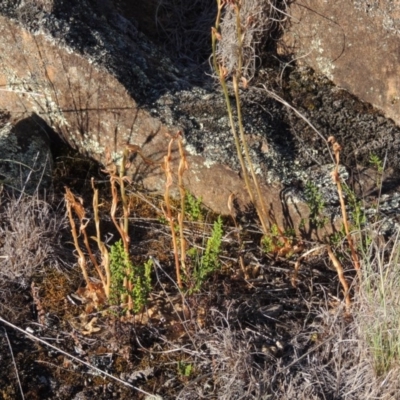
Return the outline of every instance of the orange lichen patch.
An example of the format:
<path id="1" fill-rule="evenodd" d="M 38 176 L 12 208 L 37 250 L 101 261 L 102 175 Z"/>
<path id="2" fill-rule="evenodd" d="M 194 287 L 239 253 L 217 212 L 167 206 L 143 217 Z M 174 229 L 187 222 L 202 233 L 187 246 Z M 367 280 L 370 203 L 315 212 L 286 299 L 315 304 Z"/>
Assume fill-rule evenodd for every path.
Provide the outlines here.
<path id="1" fill-rule="evenodd" d="M 76 287 L 74 282 L 75 278 L 80 279 L 77 275 L 70 271 L 67 274 L 59 270 L 49 269 L 45 276 L 44 280 L 36 285 L 39 289 L 38 295 L 39 297 L 44 311 L 54 313 L 60 316 L 68 313 L 74 313 L 77 308 L 72 305 L 68 299 L 68 295 L 74 292 Z"/>

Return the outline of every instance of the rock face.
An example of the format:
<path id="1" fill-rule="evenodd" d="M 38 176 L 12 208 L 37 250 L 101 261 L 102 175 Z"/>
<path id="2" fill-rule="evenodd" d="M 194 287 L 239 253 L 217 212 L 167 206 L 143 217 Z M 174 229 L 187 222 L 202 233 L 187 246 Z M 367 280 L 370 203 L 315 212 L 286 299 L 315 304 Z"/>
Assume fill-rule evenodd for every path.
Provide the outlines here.
<path id="1" fill-rule="evenodd" d="M 217 212 L 228 213 L 227 200 L 233 192 L 239 201 L 245 204 L 249 201 L 237 168 L 237 163 L 222 96 L 207 89 L 195 86 L 192 80 L 198 79 L 183 67 L 177 67 L 142 34 L 136 30 L 135 24 L 115 12 L 104 14 L 103 9 L 109 5 L 76 0 L 69 2 L 3 2 L 0 7 L 0 85 L 5 89 L 0 98 L 0 108 L 11 113 L 14 119 L 23 118 L 33 113 L 44 119 L 65 140 L 81 152 L 105 164 L 107 152 L 111 154 L 114 161 L 118 161 L 127 143 L 139 146 L 144 156 L 159 163 L 165 155 L 170 137 L 180 130 L 185 134 L 190 168 L 185 175 L 185 186 L 196 196 L 202 197 L 205 204 Z M 158 164 L 145 165 L 139 156 L 129 172 L 149 190 L 164 191 L 164 173 Z M 264 186 L 264 194 L 278 222 L 283 218 L 278 186 L 273 189 Z M 177 150 L 174 148 L 173 163 L 176 171 L 178 161 Z M 266 124 L 258 117 L 260 126 Z"/>
<path id="2" fill-rule="evenodd" d="M 316 0 L 299 0 L 292 2 L 288 12 L 291 16 L 291 25 L 286 32 L 284 40 L 286 47 L 282 52 L 293 54 L 299 63 L 305 63 L 317 71 L 325 75 L 337 85 L 347 90 L 362 100 L 371 104 L 383 111 L 385 115 L 400 124 L 400 55 L 398 51 L 400 43 L 400 3 L 396 1 L 390 1 L 338 0 L 334 1 Z"/>
<path id="3" fill-rule="evenodd" d="M 218 90 L 199 64 L 181 62 L 180 57 L 168 58 L 159 37 L 154 42 L 140 31 L 146 23 L 146 16 L 137 12 L 128 1 L 73 0 L 66 2 L 51 0 L 9 1 L 0 3 L 0 107 L 16 121 L 33 116 L 42 119 L 66 141 L 81 152 L 106 165 L 108 153 L 115 162 L 119 161 L 127 144 L 138 146 L 145 158 L 153 160 L 152 164 L 144 162 L 138 154 L 133 154 L 129 175 L 150 191 L 164 192 L 165 172 L 160 166 L 172 135 L 179 131 L 183 133 L 189 169 L 184 175 L 186 188 L 216 212 L 228 214 L 228 197 L 233 193 L 241 205 L 248 205 L 248 197 L 244 186 L 222 94 Z M 367 163 L 371 152 L 383 159 L 388 145 L 399 149 L 399 129 L 370 107 L 362 104 L 343 90 L 339 90 L 324 78 L 314 77 L 304 69 L 290 71 L 282 87 L 283 95 L 318 128 L 318 135 L 298 116 L 267 95 L 261 85 L 273 80 L 269 70 L 260 68 L 249 89 L 241 93 L 244 123 L 255 168 L 262 183 L 262 194 L 277 222 L 281 225 L 298 229 L 309 214 L 304 196 L 296 195 L 316 174 L 309 169 L 332 163 L 325 139 L 333 133 L 344 146 L 342 158 L 350 169 Z M 395 174 L 400 168 L 398 152 L 388 153 L 387 160 Z M 179 158 L 176 145 L 172 156 L 175 190 Z M 148 25 L 149 36 L 155 35 L 154 27 Z M 167 19 L 168 9 L 159 14 Z M 154 12 L 154 1 L 147 5 Z"/>

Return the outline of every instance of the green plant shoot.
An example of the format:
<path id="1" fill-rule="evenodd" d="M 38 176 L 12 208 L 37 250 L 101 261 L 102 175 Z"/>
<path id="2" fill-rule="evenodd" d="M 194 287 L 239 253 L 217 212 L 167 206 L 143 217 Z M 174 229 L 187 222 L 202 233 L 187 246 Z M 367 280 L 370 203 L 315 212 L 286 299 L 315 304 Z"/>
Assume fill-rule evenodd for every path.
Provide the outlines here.
<path id="1" fill-rule="evenodd" d="M 221 251 L 222 238 L 223 234 L 223 225 L 221 217 L 217 217 L 219 218 L 214 222 L 211 235 L 207 242 L 205 251 L 200 261 L 197 265 L 194 270 L 195 285 L 194 286 L 193 291 L 199 291 L 202 285 L 209 275 L 219 269 L 221 265 L 219 260 L 219 256 Z"/>
<path id="2" fill-rule="evenodd" d="M 115 244 L 111 246 L 110 257 L 111 282 L 110 299 L 110 304 L 126 304 L 127 302 L 128 296 L 131 296 L 133 303 L 133 312 L 139 312 L 145 306 L 149 295 L 151 291 L 151 273 L 152 261 L 150 260 L 140 267 L 133 265 L 124 249 L 122 240 L 118 240 Z M 127 282 L 131 282 L 132 288 L 127 287 Z"/>

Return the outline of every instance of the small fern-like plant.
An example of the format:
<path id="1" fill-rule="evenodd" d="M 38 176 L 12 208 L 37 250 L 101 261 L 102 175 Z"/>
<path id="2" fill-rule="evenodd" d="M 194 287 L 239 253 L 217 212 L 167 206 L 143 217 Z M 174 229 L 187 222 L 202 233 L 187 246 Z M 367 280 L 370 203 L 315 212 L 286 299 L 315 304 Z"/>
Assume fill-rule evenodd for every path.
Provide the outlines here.
<path id="1" fill-rule="evenodd" d="M 190 193 L 191 192 L 186 192 L 186 213 L 187 217 L 189 217 L 191 221 L 200 221 L 203 219 L 203 215 L 201 207 L 202 203 L 202 198 L 197 198 Z"/>
<path id="2" fill-rule="evenodd" d="M 376 187 L 379 189 L 382 183 L 382 178 L 384 170 L 384 163 L 380 157 L 378 155 L 374 154 L 370 154 L 369 162 L 376 170 L 377 174 L 376 183 Z"/>
<path id="3" fill-rule="evenodd" d="M 152 260 L 147 261 L 143 266 L 136 266 L 130 261 L 129 256 L 124 249 L 121 239 L 111 246 L 110 257 L 111 283 L 109 304 L 120 305 L 118 304 L 127 305 L 129 296 L 131 297 L 133 304 L 133 312 L 140 312 L 145 305 L 152 288 L 151 283 L 151 274 Z"/>
<path id="4" fill-rule="evenodd" d="M 305 186 L 304 193 L 307 204 L 310 210 L 310 221 L 315 227 L 319 228 L 323 228 L 327 222 L 327 217 L 323 215 L 325 204 L 321 193 L 317 186 L 312 182 L 308 181 Z"/>
<path id="5" fill-rule="evenodd" d="M 195 282 L 193 290 L 194 292 L 199 291 L 201 287 L 209 275 L 214 272 L 221 268 L 221 264 L 219 258 L 221 251 L 222 240 L 223 234 L 223 223 L 221 217 L 217 217 L 219 218 L 214 222 L 211 235 L 206 244 L 206 248 L 204 253 L 194 270 L 194 274 L 193 274 Z"/>

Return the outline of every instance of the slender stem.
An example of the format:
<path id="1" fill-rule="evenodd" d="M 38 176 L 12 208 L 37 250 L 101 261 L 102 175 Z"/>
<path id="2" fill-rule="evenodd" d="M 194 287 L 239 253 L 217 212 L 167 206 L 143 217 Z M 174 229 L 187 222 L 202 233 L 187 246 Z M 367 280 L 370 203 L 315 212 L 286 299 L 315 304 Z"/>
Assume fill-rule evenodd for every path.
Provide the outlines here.
<path id="1" fill-rule="evenodd" d="M 345 228 L 346 236 L 350 248 L 353 264 L 359 275 L 360 275 L 360 265 L 357 253 L 355 249 L 354 242 L 350 232 L 349 227 L 346 208 L 343 193 L 339 172 L 340 154 L 341 147 L 337 142 L 333 142 L 333 149 L 336 163 L 335 168 L 333 174 L 334 180 L 337 186 L 338 194 L 340 202 L 344 228 Z"/>
<path id="2" fill-rule="evenodd" d="M 93 205 L 94 217 L 96 232 L 96 237 L 92 238 L 96 241 L 101 254 L 102 260 L 102 264 L 104 268 L 106 277 L 99 268 L 97 271 L 101 279 L 106 297 L 109 298 L 111 282 L 111 274 L 109 264 L 109 257 L 108 250 L 104 244 L 101 240 L 100 221 L 99 214 L 98 193 L 98 189 L 94 185 L 94 180 L 92 177 L 93 199 Z"/>
<path id="3" fill-rule="evenodd" d="M 169 223 L 172 237 L 176 270 L 177 282 L 179 288 L 183 287 L 181 279 L 180 267 L 178 247 L 177 243 L 175 230 L 174 223 L 174 219 L 171 211 L 170 200 L 169 189 L 172 184 L 171 159 L 172 146 L 174 139 L 172 138 L 168 146 L 168 152 L 164 159 L 164 169 L 166 176 L 166 181 L 165 188 L 164 197 L 166 208 L 164 212 L 165 216 Z"/>
<path id="4" fill-rule="evenodd" d="M 344 275 L 343 267 L 337 258 L 334 254 L 330 246 L 327 246 L 327 248 L 328 254 L 337 272 L 338 278 L 341 283 L 344 290 L 344 293 L 346 305 L 346 311 L 349 312 L 351 306 L 351 302 L 348 283 Z"/>
<path id="5" fill-rule="evenodd" d="M 233 135 L 238 157 L 241 167 L 244 181 L 249 195 L 252 203 L 255 204 L 255 197 L 250 184 L 247 168 L 243 157 L 242 150 L 239 137 L 236 130 L 231 103 L 229 97 L 228 90 L 222 69 L 221 68 L 218 70 L 220 77 L 220 81 L 223 91 L 227 108 L 231 130 Z"/>
<path id="6" fill-rule="evenodd" d="M 241 105 L 240 101 L 239 90 L 237 79 L 237 75 L 233 75 L 233 84 L 234 88 L 238 119 L 239 130 L 242 143 L 245 154 L 246 160 L 249 167 L 253 182 L 257 192 L 257 200 L 253 193 L 253 202 L 259 216 L 263 231 L 265 234 L 269 231 L 265 221 L 269 218 L 266 210 L 264 200 L 263 202 L 259 183 L 257 177 L 255 173 L 244 132 L 241 109 Z"/>
<path id="7" fill-rule="evenodd" d="M 188 165 L 182 143 L 182 139 L 180 135 L 178 138 L 178 144 L 180 156 L 180 160 L 178 170 L 178 184 L 180 193 L 181 207 L 181 211 L 178 215 L 179 230 L 180 236 L 180 245 L 181 249 L 180 253 L 181 259 L 181 266 L 184 272 L 187 274 L 186 267 L 186 243 L 184 235 L 184 227 L 185 209 L 185 205 L 186 193 L 183 182 L 183 176 L 184 172 L 188 169 Z"/>
<path id="8" fill-rule="evenodd" d="M 126 240 L 127 241 L 123 242 L 129 245 L 129 207 L 125 189 L 125 180 L 124 182 L 125 174 L 125 169 L 126 163 L 129 153 L 129 148 L 124 148 L 123 155 L 119 171 L 119 181 L 121 198 L 122 202 L 123 212 L 123 223 L 122 228 L 126 236 Z M 128 253 L 129 249 L 125 249 Z"/>
<path id="9" fill-rule="evenodd" d="M 78 236 L 75 222 L 72 213 L 72 207 L 75 206 L 74 208 L 76 213 L 79 214 L 78 217 L 81 220 L 83 218 L 84 214 L 83 206 L 79 207 L 79 206 L 76 202 L 75 198 L 69 188 L 65 187 L 66 192 L 65 197 L 67 211 L 71 228 L 71 233 L 73 237 L 74 243 L 75 248 L 78 254 L 78 263 L 81 269 L 86 283 L 88 288 L 92 289 L 92 285 L 89 278 L 86 267 L 86 260 L 84 255 L 79 245 Z"/>

